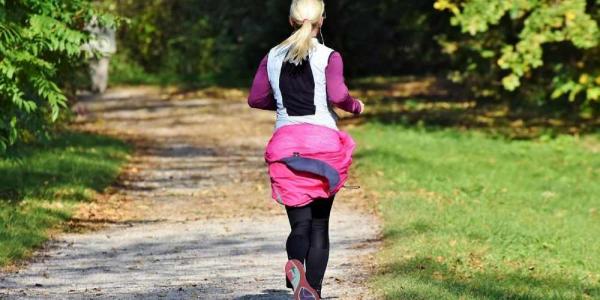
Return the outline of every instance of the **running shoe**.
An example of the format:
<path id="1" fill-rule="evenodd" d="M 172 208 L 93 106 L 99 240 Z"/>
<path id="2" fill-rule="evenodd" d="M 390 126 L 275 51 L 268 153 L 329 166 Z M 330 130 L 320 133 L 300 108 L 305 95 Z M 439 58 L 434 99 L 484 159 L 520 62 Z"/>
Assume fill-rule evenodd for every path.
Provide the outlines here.
<path id="1" fill-rule="evenodd" d="M 294 300 L 320 300 L 318 293 L 311 287 L 306 279 L 304 267 L 300 261 L 294 259 L 290 260 L 286 263 L 285 270 L 286 275 L 293 287 L 294 295 Z"/>

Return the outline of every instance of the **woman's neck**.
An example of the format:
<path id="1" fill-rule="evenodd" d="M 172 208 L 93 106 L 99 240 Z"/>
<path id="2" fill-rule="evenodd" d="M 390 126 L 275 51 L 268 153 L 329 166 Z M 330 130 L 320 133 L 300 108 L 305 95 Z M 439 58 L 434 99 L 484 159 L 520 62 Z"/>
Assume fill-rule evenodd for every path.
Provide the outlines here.
<path id="1" fill-rule="evenodd" d="M 312 37 L 317 37 L 318 33 L 319 35 L 320 29 L 319 27 L 315 27 L 312 31 L 311 33 Z"/>

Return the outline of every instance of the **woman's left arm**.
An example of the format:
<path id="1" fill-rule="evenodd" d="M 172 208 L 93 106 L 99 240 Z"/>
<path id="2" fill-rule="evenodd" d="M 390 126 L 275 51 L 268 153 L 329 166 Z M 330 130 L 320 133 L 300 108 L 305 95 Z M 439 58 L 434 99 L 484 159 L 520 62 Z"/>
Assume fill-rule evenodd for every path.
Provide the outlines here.
<path id="1" fill-rule="evenodd" d="M 251 87 L 248 99 L 248 105 L 253 108 L 261 109 L 266 110 L 273 110 L 273 111 L 277 109 L 276 102 L 269 81 L 267 67 L 268 55 L 263 58 L 260 64 L 253 81 L 252 87 Z"/>
<path id="2" fill-rule="evenodd" d="M 352 97 L 349 92 L 348 88 L 345 83 L 344 74 L 344 67 L 342 58 L 339 52 L 333 52 L 330 57 L 328 65 L 326 69 L 326 73 L 327 91 L 329 99 L 336 107 L 346 111 L 357 115 L 362 113 L 364 110 L 364 104 L 359 100 Z"/>

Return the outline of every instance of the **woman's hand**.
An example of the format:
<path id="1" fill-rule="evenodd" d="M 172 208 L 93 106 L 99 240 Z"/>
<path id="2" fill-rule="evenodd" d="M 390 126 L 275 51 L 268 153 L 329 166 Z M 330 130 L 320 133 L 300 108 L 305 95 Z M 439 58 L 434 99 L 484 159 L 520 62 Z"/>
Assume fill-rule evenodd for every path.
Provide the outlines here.
<path id="1" fill-rule="evenodd" d="M 360 105 L 360 110 L 358 114 L 356 115 L 359 115 L 363 113 L 365 109 L 365 105 L 363 101 L 359 100 L 358 101 Z"/>

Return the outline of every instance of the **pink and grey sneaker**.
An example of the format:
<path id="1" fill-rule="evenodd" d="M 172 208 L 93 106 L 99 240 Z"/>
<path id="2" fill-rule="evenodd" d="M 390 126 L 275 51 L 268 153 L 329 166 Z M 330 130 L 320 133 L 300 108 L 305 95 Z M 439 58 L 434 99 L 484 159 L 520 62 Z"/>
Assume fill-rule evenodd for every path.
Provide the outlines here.
<path id="1" fill-rule="evenodd" d="M 292 259 L 287 262 L 285 268 L 285 272 L 287 277 L 289 281 L 293 287 L 294 296 L 294 300 L 320 300 L 318 293 L 311 287 L 306 279 L 304 267 L 302 263 L 298 260 Z"/>

